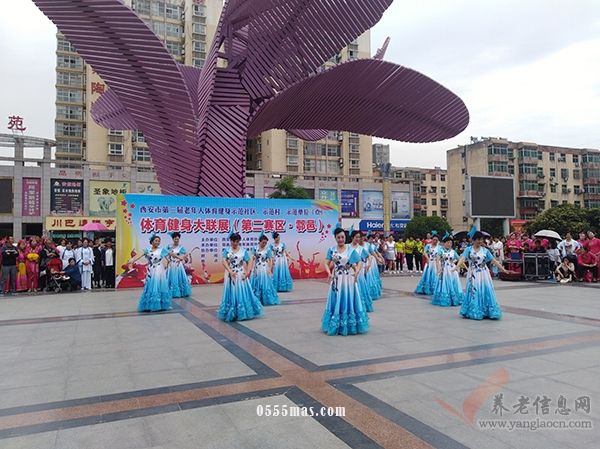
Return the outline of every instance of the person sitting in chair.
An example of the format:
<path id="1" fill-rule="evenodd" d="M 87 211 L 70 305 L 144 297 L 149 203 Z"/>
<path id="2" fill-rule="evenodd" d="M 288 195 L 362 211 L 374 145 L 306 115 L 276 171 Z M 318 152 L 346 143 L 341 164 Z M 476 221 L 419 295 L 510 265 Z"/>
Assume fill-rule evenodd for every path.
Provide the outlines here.
<path id="1" fill-rule="evenodd" d="M 70 289 L 72 291 L 79 290 L 81 287 L 81 274 L 74 258 L 70 258 L 68 265 L 64 270 L 65 275 L 69 277 Z"/>

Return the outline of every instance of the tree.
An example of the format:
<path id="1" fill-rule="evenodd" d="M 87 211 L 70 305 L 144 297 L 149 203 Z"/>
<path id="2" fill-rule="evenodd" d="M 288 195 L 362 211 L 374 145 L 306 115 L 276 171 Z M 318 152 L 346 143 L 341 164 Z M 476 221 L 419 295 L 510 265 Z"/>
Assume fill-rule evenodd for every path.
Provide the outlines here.
<path id="1" fill-rule="evenodd" d="M 536 218 L 525 225 L 525 230 L 531 235 L 543 229 L 549 229 L 557 232 L 563 237 L 567 232 L 571 232 L 576 237 L 577 233 L 591 229 L 598 226 L 596 222 L 593 227 L 589 220 L 594 217 L 592 213 L 594 209 L 588 211 L 572 204 L 563 204 L 549 209 L 538 215 Z"/>
<path id="2" fill-rule="evenodd" d="M 309 193 L 303 188 L 295 185 L 295 179 L 291 176 L 286 176 L 276 183 L 275 187 L 276 189 L 268 198 L 285 199 L 310 199 Z"/>
<path id="3" fill-rule="evenodd" d="M 446 219 L 438 216 L 414 216 L 407 225 L 404 233 L 404 237 L 423 238 L 425 235 L 435 229 L 441 238 L 447 230 L 449 233 L 452 229 Z"/>

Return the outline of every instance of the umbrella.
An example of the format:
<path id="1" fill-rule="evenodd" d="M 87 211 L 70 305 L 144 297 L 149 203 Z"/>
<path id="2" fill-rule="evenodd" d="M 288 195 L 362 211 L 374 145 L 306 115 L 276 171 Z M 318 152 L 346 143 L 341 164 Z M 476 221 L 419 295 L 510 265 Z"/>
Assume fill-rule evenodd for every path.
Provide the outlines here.
<path id="1" fill-rule="evenodd" d="M 562 240 L 560 235 L 556 232 L 551 230 L 541 230 L 534 234 L 534 237 L 543 238 L 553 239 L 558 240 Z"/>
<path id="2" fill-rule="evenodd" d="M 108 231 L 107 227 L 101 223 L 96 223 L 92 222 L 86 224 L 82 227 L 82 231 Z"/>
<path id="3" fill-rule="evenodd" d="M 461 240 L 464 238 L 468 238 L 467 233 L 468 235 L 468 231 L 458 231 L 453 234 L 454 241 L 455 240 Z M 485 231 L 479 231 L 483 234 L 484 238 L 490 238 L 491 236 L 490 234 Z"/>

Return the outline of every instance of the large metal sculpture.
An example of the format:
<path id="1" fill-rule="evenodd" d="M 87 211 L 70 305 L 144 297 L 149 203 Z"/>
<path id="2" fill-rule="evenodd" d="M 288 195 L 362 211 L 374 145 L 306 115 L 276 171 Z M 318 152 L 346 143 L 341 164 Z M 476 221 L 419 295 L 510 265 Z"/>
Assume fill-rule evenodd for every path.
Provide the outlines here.
<path id="1" fill-rule="evenodd" d="M 387 42 L 374 58 L 349 61 L 327 70 L 320 69 L 336 53 L 378 22 L 393 0 L 225 0 L 214 41 L 202 69 L 184 66 L 174 61 L 160 40 L 135 13 L 119 0 L 33 0 L 111 88 L 93 105 L 92 116 L 97 123 L 112 129 L 139 129 L 146 137 L 162 191 L 169 194 L 241 197 L 244 193 L 246 139 L 273 128 L 285 129 L 304 140 L 320 140 L 330 130 L 341 130 L 410 142 L 430 142 L 449 138 L 461 132 L 468 125 L 468 112 L 462 101 L 447 89 L 420 73 L 382 60 Z"/>

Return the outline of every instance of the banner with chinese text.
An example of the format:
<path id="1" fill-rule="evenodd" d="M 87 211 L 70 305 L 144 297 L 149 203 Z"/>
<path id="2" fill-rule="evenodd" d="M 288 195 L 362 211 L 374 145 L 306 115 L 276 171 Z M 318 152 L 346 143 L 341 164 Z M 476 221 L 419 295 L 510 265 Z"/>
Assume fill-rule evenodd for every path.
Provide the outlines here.
<path id="1" fill-rule="evenodd" d="M 347 218 L 355 218 L 359 217 L 359 190 L 341 190 L 341 213 L 342 217 Z"/>
<path id="2" fill-rule="evenodd" d="M 90 181 L 90 193 L 89 214 L 92 216 L 109 216 L 114 217 L 116 212 L 116 195 L 128 193 L 130 188 L 130 183 L 122 181 Z"/>
<path id="3" fill-rule="evenodd" d="M 30 178 L 24 177 L 22 180 L 22 216 L 33 217 L 41 215 L 41 178 Z"/>
<path id="4" fill-rule="evenodd" d="M 50 207 L 50 215 L 83 215 L 83 201 L 84 191 L 83 180 L 79 179 L 65 179 L 51 178 Z"/>
<path id="5" fill-rule="evenodd" d="M 76 217 L 50 216 L 46 218 L 46 231 L 66 231 L 70 230 L 75 231 L 80 231 L 82 227 L 89 223 L 98 223 L 102 224 L 110 231 L 114 231 L 116 228 L 116 221 L 114 217 L 110 218 L 92 217 Z"/>
<path id="6" fill-rule="evenodd" d="M 242 245 L 249 250 L 257 244 L 261 231 L 269 236 L 272 231 L 278 231 L 291 254 L 290 268 L 293 278 L 316 278 L 325 277 L 324 258 L 329 247 L 335 244 L 332 234 L 334 226 L 339 220 L 339 209 L 335 203 L 321 200 L 291 200 L 219 198 L 127 194 L 117 197 L 117 288 L 143 287 L 146 274 L 144 257 L 140 258 L 145 248 L 149 247 L 149 238 L 154 232 L 162 238 L 161 246 L 165 247 L 171 243 L 170 232 L 181 232 L 181 245 L 185 247 L 189 256 L 186 262 L 186 271 L 194 284 L 218 283 L 223 281 L 222 250 L 229 245 L 229 235 L 232 230 L 242 235 Z"/>

